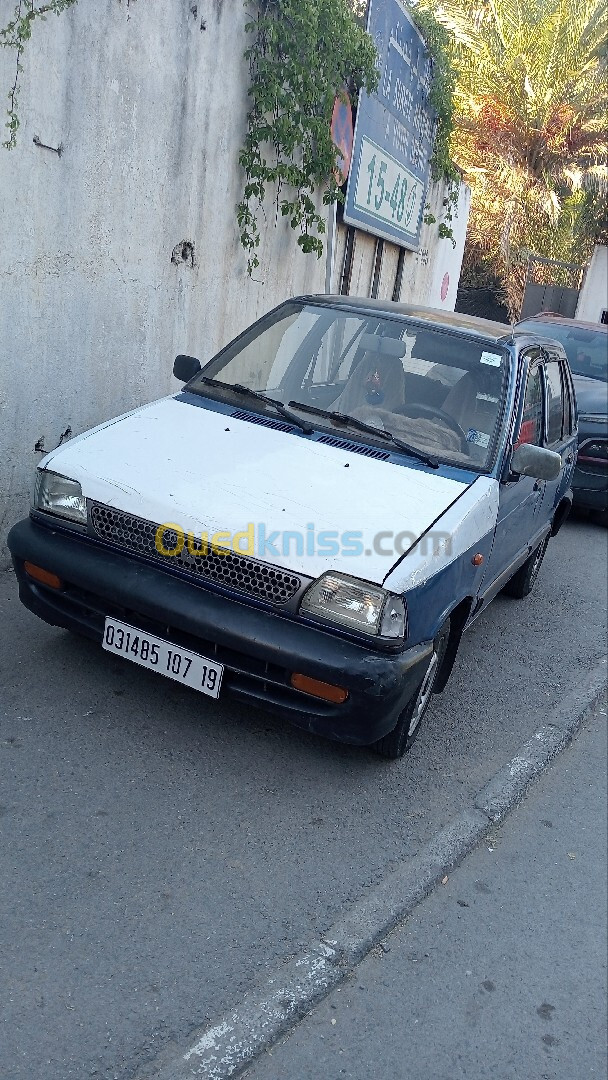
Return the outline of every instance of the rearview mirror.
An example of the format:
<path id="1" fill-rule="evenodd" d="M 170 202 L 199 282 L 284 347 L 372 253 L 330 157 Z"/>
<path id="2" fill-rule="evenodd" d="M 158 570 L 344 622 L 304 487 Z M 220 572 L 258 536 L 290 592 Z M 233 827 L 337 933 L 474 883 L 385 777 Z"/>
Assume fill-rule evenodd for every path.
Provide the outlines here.
<path id="1" fill-rule="evenodd" d="M 183 354 L 176 355 L 173 367 L 173 374 L 175 378 L 184 383 L 190 381 L 201 369 L 200 361 L 195 357 Z"/>
<path id="2" fill-rule="evenodd" d="M 518 447 L 513 453 L 511 461 L 511 472 L 520 475 L 524 475 L 547 481 L 554 480 L 559 476 L 562 466 L 561 456 L 557 453 L 534 444 L 524 443 Z"/>
<path id="3" fill-rule="evenodd" d="M 363 333 L 360 338 L 359 345 L 362 350 L 377 354 L 402 358 L 406 354 L 407 348 L 406 343 L 399 339 L 383 337 L 376 334 L 368 333 Z"/>

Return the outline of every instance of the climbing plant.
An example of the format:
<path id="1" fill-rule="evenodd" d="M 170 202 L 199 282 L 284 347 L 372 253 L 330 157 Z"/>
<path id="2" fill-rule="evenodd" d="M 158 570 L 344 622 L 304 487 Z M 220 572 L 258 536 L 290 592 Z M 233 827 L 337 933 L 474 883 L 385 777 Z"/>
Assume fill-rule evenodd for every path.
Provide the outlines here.
<path id="1" fill-rule="evenodd" d="M 17 112 L 17 104 L 22 66 L 21 61 L 26 44 L 30 40 L 36 20 L 43 20 L 48 14 L 59 14 L 67 8 L 75 4 L 78 0 L 49 0 L 43 3 L 36 3 L 36 0 L 18 0 L 12 18 L 0 31 L 0 46 L 13 50 L 15 59 L 14 76 L 8 95 L 9 105 L 7 110 L 8 118 L 5 126 L 8 130 L 8 136 L 2 145 L 11 150 L 15 146 L 19 120 Z"/>
<path id="2" fill-rule="evenodd" d="M 461 175 L 451 157 L 451 143 L 454 126 L 454 97 L 456 88 L 457 72 L 451 57 L 450 48 L 452 43 L 449 31 L 437 19 L 431 11 L 417 5 L 410 8 L 410 15 L 420 31 L 432 60 L 432 74 L 429 100 L 436 114 L 435 138 L 431 160 L 431 176 L 434 181 L 443 180 L 446 185 L 446 193 L 443 202 L 443 220 L 438 223 L 438 235 L 443 239 L 450 239 L 454 248 L 456 246 L 451 225 L 458 200 Z M 428 224 L 434 224 L 438 221 L 426 206 L 423 220 Z"/>
<path id="3" fill-rule="evenodd" d="M 362 87 L 373 93 L 378 83 L 375 46 L 360 24 L 366 6 L 363 0 L 259 0 L 245 30 L 254 38 L 245 53 L 251 72 L 250 105 L 246 138 L 238 159 L 245 171 L 245 187 L 236 211 L 241 242 L 248 255 L 249 274 L 260 264 L 257 255 L 260 239 L 258 219 L 268 187 L 274 188 L 277 212 L 288 218 L 303 251 L 322 255 L 325 224 L 312 195 L 321 186 L 325 205 L 344 198 L 333 174 L 337 154 L 330 138 L 330 121 L 335 98 L 345 86 L 355 96 Z M 432 60 L 430 102 L 437 115 L 434 149 L 431 161 L 431 178 L 447 182 L 443 219 L 438 226 L 439 236 L 453 239 L 451 220 L 458 194 L 460 176 L 449 155 L 453 121 L 453 99 L 456 75 L 449 54 L 450 35 L 430 11 L 415 6 L 409 10 L 424 38 Z M 427 224 L 435 222 L 434 216 L 426 215 Z"/>
<path id="4" fill-rule="evenodd" d="M 251 17 L 245 26 L 251 42 L 245 53 L 250 72 L 250 103 L 245 140 L 238 159 L 246 174 L 243 195 L 236 209 L 240 240 L 248 256 L 249 274 L 259 265 L 257 252 L 260 244 L 259 215 L 264 213 L 264 203 L 268 187 L 274 192 L 276 211 L 288 219 L 302 250 L 322 255 L 325 221 L 314 195 L 321 188 L 325 205 L 344 199 L 335 172 L 337 154 L 329 132 L 335 98 L 348 92 L 354 105 L 362 88 L 371 93 L 376 89 L 379 76 L 375 45 L 362 26 L 366 0 L 244 0 Z M 455 74 L 449 58 L 449 34 L 431 12 L 416 5 L 410 11 L 424 38 L 434 63 L 430 99 L 438 117 L 431 169 L 434 181 L 443 178 L 449 185 L 439 235 L 452 237 L 450 223 L 459 177 L 449 157 Z M 2 144 L 9 149 L 15 147 L 19 122 L 17 107 L 23 54 L 37 20 L 63 12 L 78 0 L 17 0 L 12 19 L 0 31 L 0 46 L 14 51 L 14 76 L 8 95 L 7 140 Z"/>
<path id="5" fill-rule="evenodd" d="M 236 209 L 241 243 L 248 255 L 249 274 L 260 264 L 257 253 L 260 242 L 259 218 L 268 187 L 274 191 L 276 209 L 298 234 L 298 243 L 303 252 L 322 254 L 325 223 L 313 196 L 321 187 L 325 205 L 343 198 L 335 176 L 336 152 L 329 132 L 335 97 L 347 90 L 353 100 L 362 87 L 372 93 L 378 82 L 375 45 L 355 19 L 349 0 L 258 0 L 245 27 L 252 40 L 245 53 L 250 69 L 250 106 L 245 141 L 238 157 L 246 175 L 243 196 Z M 246 0 L 247 9 L 252 10 L 251 0 Z"/>
<path id="6" fill-rule="evenodd" d="M 408 10 L 423 37 L 432 61 L 432 74 L 429 101 L 436 114 L 436 125 L 434 145 L 431 160 L 431 175 L 433 180 L 443 179 L 449 184 L 457 184 L 460 180 L 460 175 L 451 157 L 450 148 L 454 122 L 454 98 L 456 87 L 457 73 L 451 58 L 450 50 L 452 39 L 449 30 L 440 23 L 432 12 L 415 5 Z"/>

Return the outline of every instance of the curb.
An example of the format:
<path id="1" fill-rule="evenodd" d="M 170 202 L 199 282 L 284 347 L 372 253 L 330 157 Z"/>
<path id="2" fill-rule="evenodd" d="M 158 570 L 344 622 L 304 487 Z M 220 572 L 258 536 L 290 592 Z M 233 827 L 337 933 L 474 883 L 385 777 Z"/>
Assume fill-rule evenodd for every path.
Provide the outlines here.
<path id="1" fill-rule="evenodd" d="M 521 799 L 528 786 L 572 740 L 589 714 L 594 708 L 606 684 L 607 670 L 607 659 L 603 658 L 578 686 L 565 697 L 553 711 L 546 724 L 537 731 L 530 740 L 521 747 L 518 754 L 491 779 L 478 794 L 475 800 L 475 808 L 486 814 L 492 823 L 499 822 Z"/>
<path id="2" fill-rule="evenodd" d="M 599 702 L 606 687 L 607 661 L 605 657 L 553 711 L 544 724 L 520 750 L 475 796 L 470 806 L 430 839 L 420 853 L 387 875 L 377 886 L 356 903 L 315 943 L 276 970 L 263 986 L 247 992 L 240 1003 L 213 1026 L 199 1032 L 177 1058 L 146 1073 L 145 1080 L 209 1080 L 230 1080 L 244 1071 L 261 1053 L 267 1050 L 351 972 L 367 953 L 416 907 L 449 872 L 477 845 L 490 829 L 518 804 L 528 787 L 569 743 Z"/>

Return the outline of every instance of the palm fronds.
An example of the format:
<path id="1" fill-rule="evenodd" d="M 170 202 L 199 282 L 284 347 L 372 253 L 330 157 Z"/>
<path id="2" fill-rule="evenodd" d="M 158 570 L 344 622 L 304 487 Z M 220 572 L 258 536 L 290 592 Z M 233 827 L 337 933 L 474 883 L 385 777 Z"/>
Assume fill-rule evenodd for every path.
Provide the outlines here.
<path id="1" fill-rule="evenodd" d="M 601 216 L 601 204 L 608 188 L 608 87 L 607 10 L 602 0 L 480 0 L 421 0 L 452 33 L 453 58 L 458 74 L 456 93 L 456 126 L 451 153 L 473 188 L 469 245 L 481 258 L 501 266 L 503 279 L 523 252 L 533 249 L 552 257 L 557 246 L 562 258 L 577 252 L 577 257 L 587 258 L 595 235 L 590 206 Z M 509 287 L 511 310 L 516 315 L 521 297 Z M 586 193 L 582 200 L 572 199 L 576 192 Z"/>

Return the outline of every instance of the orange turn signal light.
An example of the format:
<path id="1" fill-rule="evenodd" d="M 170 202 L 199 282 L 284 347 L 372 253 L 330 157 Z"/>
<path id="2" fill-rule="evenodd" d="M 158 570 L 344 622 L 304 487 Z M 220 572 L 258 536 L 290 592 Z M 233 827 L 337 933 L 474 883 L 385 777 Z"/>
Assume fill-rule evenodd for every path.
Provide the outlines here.
<path id="1" fill-rule="evenodd" d="M 54 589 L 60 589 L 64 586 L 62 580 L 56 575 L 36 565 L 26 561 L 24 564 L 25 571 L 30 577 L 47 586 Z"/>
<path id="2" fill-rule="evenodd" d="M 342 704 L 348 697 L 348 690 L 319 680 L 314 679 L 298 673 L 291 674 L 291 685 L 296 689 L 307 694 L 335 703 Z"/>

